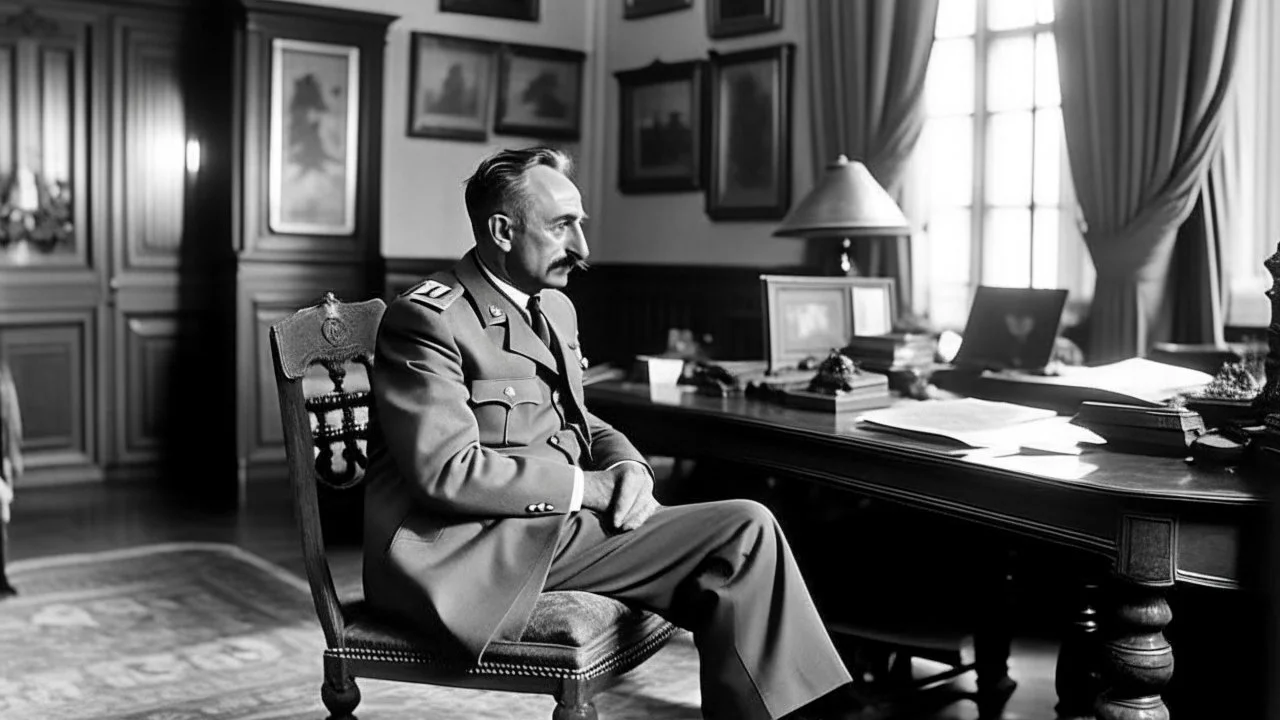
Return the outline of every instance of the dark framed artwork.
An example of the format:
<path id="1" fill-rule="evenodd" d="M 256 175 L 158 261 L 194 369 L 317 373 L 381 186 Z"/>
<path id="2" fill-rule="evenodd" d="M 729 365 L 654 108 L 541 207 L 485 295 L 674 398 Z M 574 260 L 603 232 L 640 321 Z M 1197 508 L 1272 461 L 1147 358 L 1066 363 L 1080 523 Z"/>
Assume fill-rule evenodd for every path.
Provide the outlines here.
<path id="1" fill-rule="evenodd" d="M 501 57 L 498 88 L 498 103 L 494 129 L 496 133 L 548 139 L 575 139 L 579 138 L 582 107 L 582 77 L 585 54 L 579 51 L 512 44 L 505 46 Z"/>
<path id="2" fill-rule="evenodd" d="M 646 17 L 691 8 L 694 0 L 624 0 L 624 19 L 631 19 Z"/>
<path id="3" fill-rule="evenodd" d="M 620 92 L 619 190 L 630 193 L 696 190 L 702 185 L 703 149 L 703 61 L 688 61 L 669 64 L 656 62 L 648 67 L 616 73 Z"/>
<path id="4" fill-rule="evenodd" d="M 359 105 L 359 48 L 350 46 L 274 38 L 272 48 L 269 149 L 268 156 L 268 223 L 272 232 L 317 235 L 351 235 L 355 230 Z"/>
<path id="5" fill-rule="evenodd" d="M 771 370 L 794 368 L 802 361 L 811 358 L 822 360 L 830 351 L 844 348 L 855 335 L 880 335 L 890 332 L 896 315 L 895 282 L 893 278 L 762 275 L 761 280 L 769 366 Z"/>
<path id="6" fill-rule="evenodd" d="M 540 0 L 440 0 L 440 11 L 536 22 L 539 18 L 539 10 Z"/>
<path id="7" fill-rule="evenodd" d="M 712 219 L 776 219 L 784 216 L 790 204 L 791 174 L 791 80 L 794 45 L 786 44 L 729 54 L 713 53 L 708 68 L 708 82 L 710 87 L 709 164 L 706 212 Z"/>
<path id="8" fill-rule="evenodd" d="M 411 136 L 483 141 L 487 139 L 490 114 L 495 88 L 500 45 L 475 39 L 413 32 L 410 56 L 410 95 L 407 134 Z"/>
<path id="9" fill-rule="evenodd" d="M 722 38 L 752 34 L 777 30 L 782 27 L 782 0 L 706 0 L 708 35 L 713 38 Z"/>

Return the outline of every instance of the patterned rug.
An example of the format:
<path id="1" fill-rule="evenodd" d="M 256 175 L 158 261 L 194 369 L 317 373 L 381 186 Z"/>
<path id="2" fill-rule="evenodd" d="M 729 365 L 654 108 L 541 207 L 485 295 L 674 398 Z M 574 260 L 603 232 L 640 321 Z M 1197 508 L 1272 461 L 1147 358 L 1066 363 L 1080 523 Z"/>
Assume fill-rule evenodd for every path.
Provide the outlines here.
<path id="1" fill-rule="evenodd" d="M 323 639 L 305 582 L 290 573 L 234 546 L 182 543 L 13 563 L 9 575 L 22 594 L 0 604 L 0 720 L 73 720 L 103 718 L 138 720 L 318 720 L 328 715 L 319 699 Z M 465 690 L 360 679 L 363 700 L 356 713 L 364 720 L 518 720 L 550 718 L 555 701 L 545 696 Z M 689 635 L 681 633 L 661 652 L 596 699 L 602 720 L 700 719 L 696 653 Z"/>

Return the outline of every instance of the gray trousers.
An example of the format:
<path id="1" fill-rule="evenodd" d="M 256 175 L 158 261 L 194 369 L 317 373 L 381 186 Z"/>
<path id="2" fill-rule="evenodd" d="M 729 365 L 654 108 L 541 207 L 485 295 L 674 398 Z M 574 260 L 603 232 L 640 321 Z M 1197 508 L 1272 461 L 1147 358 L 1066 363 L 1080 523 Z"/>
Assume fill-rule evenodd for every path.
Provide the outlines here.
<path id="1" fill-rule="evenodd" d="M 851 680 L 820 619 L 782 531 L 768 509 L 752 501 L 732 500 L 661 508 L 639 529 L 625 534 L 606 530 L 596 512 L 580 511 L 567 519 L 544 590 L 582 590 L 620 599 L 655 612 L 693 633 L 699 653 L 703 715 L 709 720 L 776 720 Z"/>

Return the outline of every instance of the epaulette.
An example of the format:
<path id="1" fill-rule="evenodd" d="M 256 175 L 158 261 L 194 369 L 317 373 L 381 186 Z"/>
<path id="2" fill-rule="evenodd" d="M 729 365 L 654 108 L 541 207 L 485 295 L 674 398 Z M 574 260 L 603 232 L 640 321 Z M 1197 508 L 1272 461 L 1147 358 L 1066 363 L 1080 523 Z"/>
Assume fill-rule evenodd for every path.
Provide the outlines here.
<path id="1" fill-rule="evenodd" d="M 441 311 L 445 310 L 459 297 L 463 294 L 464 290 L 461 284 L 450 285 L 433 278 L 424 281 L 404 292 L 401 297 L 407 297 L 414 302 Z"/>

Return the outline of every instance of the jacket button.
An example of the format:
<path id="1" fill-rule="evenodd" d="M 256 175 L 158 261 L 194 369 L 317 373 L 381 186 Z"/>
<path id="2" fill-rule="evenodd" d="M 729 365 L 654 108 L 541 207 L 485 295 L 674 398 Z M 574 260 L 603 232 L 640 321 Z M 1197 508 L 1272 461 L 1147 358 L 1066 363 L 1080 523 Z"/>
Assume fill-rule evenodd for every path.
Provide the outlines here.
<path id="1" fill-rule="evenodd" d="M 508 386 L 502 391 L 504 395 L 509 398 L 514 398 L 516 394 L 515 388 Z"/>
<path id="2" fill-rule="evenodd" d="M 545 506 L 545 510 L 549 512 L 555 510 L 555 506 L 550 504 L 546 504 Z"/>
<path id="3" fill-rule="evenodd" d="M 559 390 L 553 390 L 551 396 L 552 401 L 559 404 L 561 395 Z"/>
<path id="4" fill-rule="evenodd" d="M 560 440 L 558 436 L 553 435 L 549 438 L 549 442 L 554 445 L 560 445 Z"/>
<path id="5" fill-rule="evenodd" d="M 538 509 L 536 505 L 532 504 L 528 506 L 527 505 L 526 512 L 529 513 L 534 513 L 538 511 Z"/>

